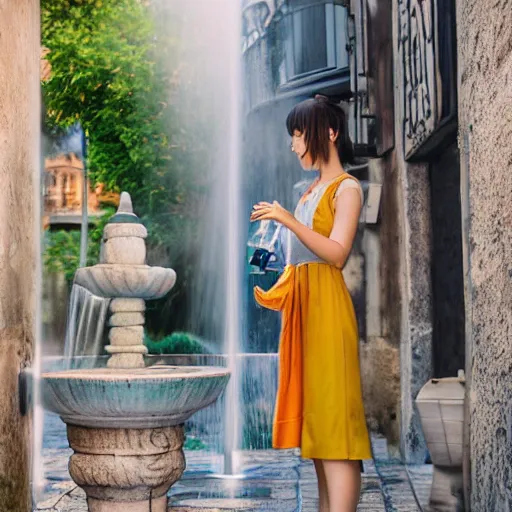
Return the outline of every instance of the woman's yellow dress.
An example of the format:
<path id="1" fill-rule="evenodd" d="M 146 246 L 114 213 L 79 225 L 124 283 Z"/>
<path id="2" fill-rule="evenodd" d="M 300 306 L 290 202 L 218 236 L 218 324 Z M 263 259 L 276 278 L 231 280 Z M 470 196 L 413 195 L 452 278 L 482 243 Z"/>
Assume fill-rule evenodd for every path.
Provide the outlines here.
<path id="1" fill-rule="evenodd" d="M 279 379 L 273 431 L 273 448 L 301 448 L 302 456 L 306 458 L 340 460 L 359 460 L 372 458 L 362 399 L 359 358 L 359 338 L 354 309 L 341 270 L 322 261 L 292 235 L 290 262 L 276 284 L 267 292 L 255 287 L 255 297 L 258 303 L 267 308 L 282 311 L 282 326 L 279 353 Z M 295 214 L 298 219 L 322 235 L 329 237 L 334 221 L 336 193 L 344 179 L 355 179 L 345 174 L 315 189 L 305 200 L 300 201 Z"/>

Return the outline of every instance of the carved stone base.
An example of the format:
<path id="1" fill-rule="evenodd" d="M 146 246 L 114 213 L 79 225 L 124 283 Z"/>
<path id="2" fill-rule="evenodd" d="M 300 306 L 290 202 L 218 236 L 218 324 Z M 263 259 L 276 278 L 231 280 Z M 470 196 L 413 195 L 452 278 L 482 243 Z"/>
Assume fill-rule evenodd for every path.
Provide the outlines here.
<path id="1" fill-rule="evenodd" d="M 182 475 L 185 468 L 185 461 L 183 452 L 184 432 L 182 426 L 151 429 L 93 429 L 68 425 L 68 438 L 70 446 L 75 452 L 70 458 L 69 469 L 72 478 L 86 493 L 90 512 L 166 512 L 167 491 Z"/>

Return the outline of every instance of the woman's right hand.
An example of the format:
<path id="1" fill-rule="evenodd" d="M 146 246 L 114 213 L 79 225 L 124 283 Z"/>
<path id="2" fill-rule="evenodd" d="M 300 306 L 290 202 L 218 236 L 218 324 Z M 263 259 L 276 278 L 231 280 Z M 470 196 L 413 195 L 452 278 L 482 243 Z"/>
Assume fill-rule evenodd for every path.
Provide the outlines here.
<path id="1" fill-rule="evenodd" d="M 250 218 L 251 222 L 262 220 L 273 220 L 280 223 L 286 227 L 289 227 L 290 223 L 293 221 L 294 217 L 291 213 L 284 208 L 275 200 L 273 203 L 261 202 L 253 206 L 253 210 Z"/>

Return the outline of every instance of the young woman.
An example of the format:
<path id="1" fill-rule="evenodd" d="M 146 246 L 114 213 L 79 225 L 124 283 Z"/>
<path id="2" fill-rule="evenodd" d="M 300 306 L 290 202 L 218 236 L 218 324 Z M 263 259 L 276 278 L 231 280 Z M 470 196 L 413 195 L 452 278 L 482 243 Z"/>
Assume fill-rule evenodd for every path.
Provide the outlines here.
<path id="1" fill-rule="evenodd" d="M 278 283 L 268 291 L 255 288 L 255 299 L 264 307 L 282 311 L 282 327 L 279 352 L 279 382 L 273 432 L 273 447 L 278 448 L 301 448 L 302 456 L 313 459 L 318 479 L 320 512 L 355 512 L 359 499 L 361 482 L 360 471 L 362 459 L 372 458 L 362 399 L 358 347 L 359 337 L 353 305 L 341 271 L 350 253 L 357 228 L 363 200 L 362 190 L 358 181 L 346 172 L 343 165 L 353 160 L 353 150 L 346 128 L 344 110 L 324 97 L 318 96 L 296 105 L 286 120 L 288 132 L 292 138 L 291 147 L 305 170 L 319 170 L 319 176 L 301 198 L 293 215 L 276 202 L 260 202 L 253 207 L 250 221 L 271 220 L 279 222 L 291 232 L 290 260 Z"/>

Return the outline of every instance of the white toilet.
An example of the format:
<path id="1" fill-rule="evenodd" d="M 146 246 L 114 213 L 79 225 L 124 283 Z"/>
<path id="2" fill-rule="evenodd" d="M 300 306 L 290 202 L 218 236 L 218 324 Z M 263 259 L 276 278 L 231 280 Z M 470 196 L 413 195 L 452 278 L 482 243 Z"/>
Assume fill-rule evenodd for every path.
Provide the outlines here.
<path id="1" fill-rule="evenodd" d="M 464 412 L 465 379 L 463 370 L 459 370 L 458 377 L 429 380 L 420 391 L 416 399 L 423 430 L 434 468 L 433 479 L 430 497 L 429 510 L 433 512 L 463 512 L 463 490 L 462 457 Z"/>

